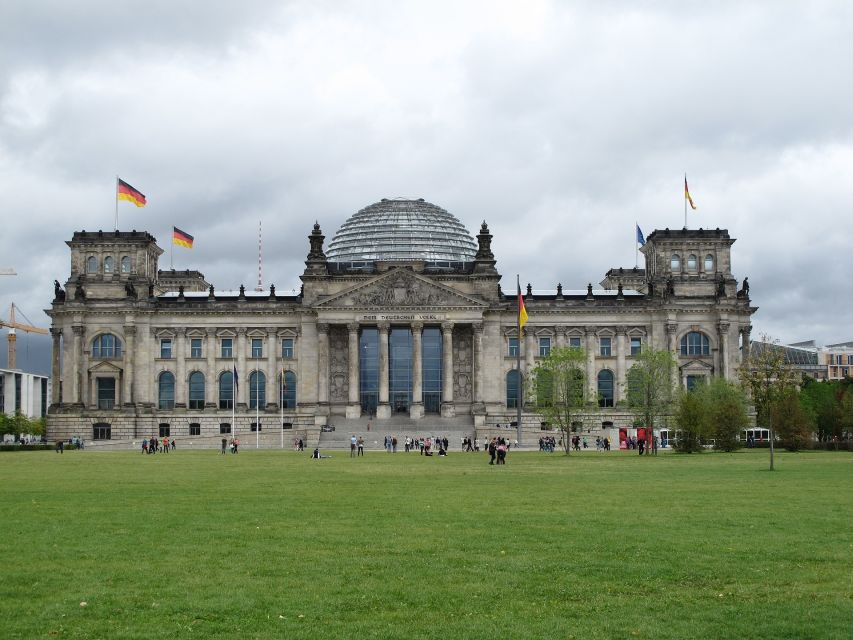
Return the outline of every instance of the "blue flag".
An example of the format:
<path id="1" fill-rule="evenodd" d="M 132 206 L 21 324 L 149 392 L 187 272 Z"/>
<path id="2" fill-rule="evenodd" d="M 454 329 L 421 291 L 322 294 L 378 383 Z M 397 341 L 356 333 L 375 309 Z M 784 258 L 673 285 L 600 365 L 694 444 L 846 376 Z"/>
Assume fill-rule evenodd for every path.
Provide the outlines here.
<path id="1" fill-rule="evenodd" d="M 636 226 L 636 232 L 637 242 L 641 245 L 639 246 L 644 246 L 646 242 L 643 234 L 638 224 Z"/>

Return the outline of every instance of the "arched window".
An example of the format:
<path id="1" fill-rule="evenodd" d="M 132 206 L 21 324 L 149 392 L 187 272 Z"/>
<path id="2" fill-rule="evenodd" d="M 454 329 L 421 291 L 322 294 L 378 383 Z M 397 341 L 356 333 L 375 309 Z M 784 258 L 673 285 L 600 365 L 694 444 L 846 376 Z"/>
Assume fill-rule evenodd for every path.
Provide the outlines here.
<path id="1" fill-rule="evenodd" d="M 125 274 L 129 274 L 131 270 L 131 261 L 129 256 L 122 256 L 120 264 L 121 273 Z"/>
<path id="2" fill-rule="evenodd" d="M 174 409 L 175 393 L 175 376 L 170 372 L 166 371 L 160 374 L 158 382 L 158 407 L 162 410 Z"/>
<path id="3" fill-rule="evenodd" d="M 296 375 L 291 371 L 285 371 L 283 380 L 284 384 L 280 387 L 280 398 L 283 409 L 296 409 Z"/>
<path id="4" fill-rule="evenodd" d="M 710 355 L 710 341 L 707 335 L 700 332 L 690 332 L 681 338 L 681 345 L 680 349 L 681 355 L 701 355 L 706 356 Z"/>
<path id="5" fill-rule="evenodd" d="M 86 269 L 86 273 L 97 273 L 98 269 L 98 262 L 96 256 L 91 256 L 87 258 Z"/>
<path id="6" fill-rule="evenodd" d="M 249 409 L 261 408 L 265 408 L 266 404 L 265 393 L 265 373 L 258 371 L 254 371 L 249 378 Z"/>
<path id="7" fill-rule="evenodd" d="M 104 258 L 104 273 L 112 273 L 113 269 L 113 258 L 110 256 L 108 256 Z"/>
<path id="8" fill-rule="evenodd" d="M 694 254 L 689 254 L 687 261 L 687 269 L 690 271 L 696 271 L 698 262 L 697 261 L 697 256 Z"/>
<path id="9" fill-rule="evenodd" d="M 599 372 L 597 379 L 599 402 L 599 407 L 614 407 L 614 377 L 612 372 L 608 370 L 603 370 Z"/>
<path id="10" fill-rule="evenodd" d="M 234 396 L 233 375 L 231 371 L 224 371 L 219 377 L 219 409 L 231 409 L 234 405 Z"/>
<path id="11" fill-rule="evenodd" d="M 713 255 L 709 254 L 705 256 L 704 263 L 704 270 L 707 272 L 712 272 L 714 269 L 714 259 Z"/>
<path id="12" fill-rule="evenodd" d="M 205 399 L 205 381 L 204 376 L 201 372 L 195 371 L 189 375 L 189 409 L 204 409 Z"/>
<path id="13" fill-rule="evenodd" d="M 511 370 L 506 375 L 506 408 L 517 408 L 519 400 L 519 375 L 517 370 Z"/>
<path id="14" fill-rule="evenodd" d="M 101 334 L 94 339 L 92 345 L 92 358 L 121 358 L 122 354 L 122 344 L 120 339 L 112 334 Z"/>
<path id="15" fill-rule="evenodd" d="M 680 271 L 681 265 L 680 256 L 677 254 L 673 254 L 671 260 L 671 269 L 673 272 Z"/>

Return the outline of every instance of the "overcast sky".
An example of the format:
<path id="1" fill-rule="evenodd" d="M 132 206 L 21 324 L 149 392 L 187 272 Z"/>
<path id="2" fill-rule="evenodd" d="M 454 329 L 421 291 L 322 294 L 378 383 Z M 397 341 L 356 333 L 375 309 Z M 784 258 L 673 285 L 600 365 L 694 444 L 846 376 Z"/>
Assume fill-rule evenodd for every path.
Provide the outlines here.
<path id="1" fill-rule="evenodd" d="M 474 235 L 486 219 L 505 289 L 512 290 L 516 272 L 536 289 L 595 287 L 610 266 L 635 266 L 635 221 L 644 231 L 684 226 L 683 173 L 698 209 L 688 213 L 688 227 L 727 228 L 733 238 L 733 273 L 739 281 L 748 276 L 755 305 L 753 337 L 765 332 L 787 343 L 814 338 L 821 344 L 853 339 L 853 287 L 850 279 L 853 215 L 853 4 L 847 0 L 781 2 L 440 2 L 335 2 L 32 0 L 0 3 L 0 267 L 14 267 L 18 277 L 0 277 L 0 308 L 5 318 L 13 300 L 36 325 L 47 326 L 53 279 L 66 280 L 70 269 L 68 241 L 75 230 L 114 229 L 116 174 L 148 196 L 146 208 L 119 203 L 119 229 L 151 231 L 165 250 L 160 268 L 169 268 L 172 225 L 196 236 L 193 250 L 174 247 L 174 267 L 200 269 L 218 289 L 257 284 L 257 221 L 264 223 L 264 286 L 274 283 L 280 292 L 299 288 L 311 227 L 318 220 L 329 241 L 350 214 L 384 197 L 423 197 L 455 214 Z"/>

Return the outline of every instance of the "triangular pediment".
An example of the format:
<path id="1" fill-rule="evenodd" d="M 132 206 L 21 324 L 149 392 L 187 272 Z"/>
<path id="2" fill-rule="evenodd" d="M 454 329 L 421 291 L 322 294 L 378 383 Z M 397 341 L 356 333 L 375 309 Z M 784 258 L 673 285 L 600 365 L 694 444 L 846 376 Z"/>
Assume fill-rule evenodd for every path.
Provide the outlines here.
<path id="1" fill-rule="evenodd" d="M 106 361 L 99 361 L 88 369 L 89 373 L 111 374 L 119 373 L 123 370 L 121 368 L 110 362 Z"/>
<path id="2" fill-rule="evenodd" d="M 700 360 L 692 360 L 679 367 L 683 373 L 708 373 L 713 371 L 713 366 L 707 362 Z"/>
<path id="3" fill-rule="evenodd" d="M 326 309 L 334 308 L 363 309 L 381 308 L 410 309 L 428 307 L 433 309 L 438 308 L 483 307 L 488 306 L 483 302 L 404 268 L 398 268 L 337 294 L 317 304 L 316 307 Z"/>

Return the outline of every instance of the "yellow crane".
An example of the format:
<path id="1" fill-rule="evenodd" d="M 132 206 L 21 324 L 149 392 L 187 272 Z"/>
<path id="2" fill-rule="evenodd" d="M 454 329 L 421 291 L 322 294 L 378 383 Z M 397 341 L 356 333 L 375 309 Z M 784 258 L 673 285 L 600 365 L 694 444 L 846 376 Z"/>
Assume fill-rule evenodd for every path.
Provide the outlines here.
<path id="1" fill-rule="evenodd" d="M 18 323 L 15 316 L 16 307 L 14 303 L 11 303 L 10 317 L 8 321 L 0 318 L 0 327 L 4 327 L 8 328 L 8 334 L 7 338 L 8 344 L 8 350 L 7 367 L 10 369 L 16 369 L 16 330 L 20 330 L 29 333 L 34 333 L 44 335 L 49 335 L 49 330 L 28 324 Z"/>

